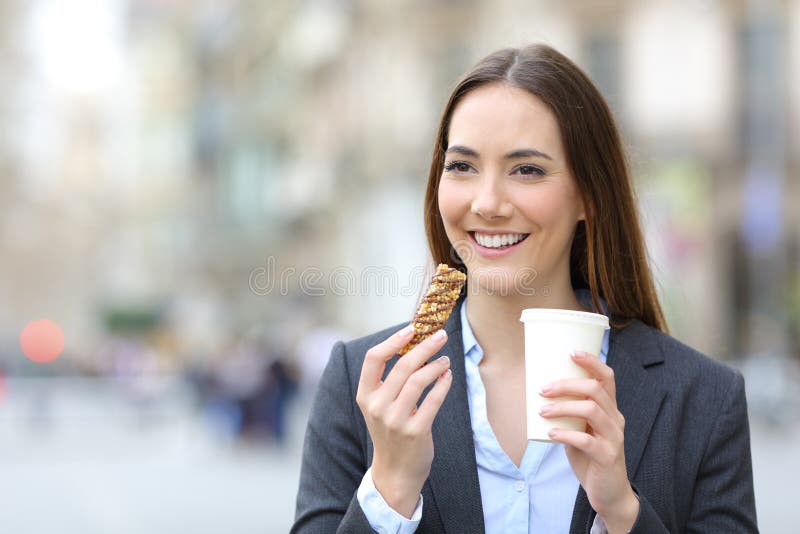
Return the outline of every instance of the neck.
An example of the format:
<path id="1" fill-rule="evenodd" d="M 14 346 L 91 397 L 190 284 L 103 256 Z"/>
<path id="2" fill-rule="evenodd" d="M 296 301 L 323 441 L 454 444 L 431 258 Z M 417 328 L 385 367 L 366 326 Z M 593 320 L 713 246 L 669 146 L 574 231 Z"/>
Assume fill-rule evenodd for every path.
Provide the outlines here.
<path id="1" fill-rule="evenodd" d="M 472 286 L 468 277 L 468 293 L 466 315 L 476 339 L 483 350 L 484 356 L 481 366 L 516 366 L 524 364 L 524 330 L 520 318 L 522 310 L 528 308 L 547 308 L 586 311 L 580 304 L 568 279 L 558 284 L 549 284 L 542 287 L 550 287 L 550 292 L 538 291 L 532 295 L 509 294 L 501 295 L 488 293 L 484 288 Z"/>

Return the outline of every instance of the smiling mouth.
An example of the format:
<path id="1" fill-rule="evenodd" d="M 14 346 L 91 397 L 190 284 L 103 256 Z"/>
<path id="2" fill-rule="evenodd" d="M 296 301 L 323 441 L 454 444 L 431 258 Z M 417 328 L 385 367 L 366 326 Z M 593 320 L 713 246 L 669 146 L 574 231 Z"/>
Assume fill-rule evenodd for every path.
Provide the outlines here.
<path id="1" fill-rule="evenodd" d="M 494 250 L 500 250 L 509 249 L 524 241 L 531 234 L 522 233 L 492 234 L 494 235 L 481 234 L 474 231 L 467 232 L 473 242 L 483 248 Z"/>

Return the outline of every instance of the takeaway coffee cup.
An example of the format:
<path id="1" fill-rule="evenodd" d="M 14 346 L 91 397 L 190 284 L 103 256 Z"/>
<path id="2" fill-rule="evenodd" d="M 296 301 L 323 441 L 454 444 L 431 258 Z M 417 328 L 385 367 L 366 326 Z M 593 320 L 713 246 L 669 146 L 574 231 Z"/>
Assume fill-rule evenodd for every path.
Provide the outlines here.
<path id="1" fill-rule="evenodd" d="M 540 395 L 540 388 L 548 383 L 559 379 L 572 378 L 585 378 L 590 375 L 582 368 L 573 362 L 570 355 L 575 349 L 599 355 L 605 330 L 609 328 L 608 318 L 604 315 L 593 313 L 568 310 L 532 308 L 522 310 L 521 321 L 524 325 L 526 385 L 527 440 L 553 442 L 548 436 L 549 429 L 556 428 L 585 431 L 586 423 L 585 419 L 565 417 L 545 419 L 538 414 L 541 406 L 548 403 L 575 399 L 571 397 L 545 398 Z"/>

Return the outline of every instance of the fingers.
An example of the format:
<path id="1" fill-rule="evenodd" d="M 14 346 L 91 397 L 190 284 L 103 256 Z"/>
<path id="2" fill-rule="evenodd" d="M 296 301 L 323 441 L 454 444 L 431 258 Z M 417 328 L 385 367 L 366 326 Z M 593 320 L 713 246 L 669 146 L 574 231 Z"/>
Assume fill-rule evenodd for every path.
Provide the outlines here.
<path id="1" fill-rule="evenodd" d="M 615 378 L 613 369 L 604 363 L 595 355 L 582 351 L 575 351 L 571 356 L 573 361 L 588 372 L 592 379 L 569 379 L 552 382 L 542 388 L 542 396 L 549 397 L 568 396 L 587 397 L 592 398 L 605 410 L 610 414 L 617 412 Z"/>
<path id="2" fill-rule="evenodd" d="M 591 427 L 594 433 L 615 443 L 623 440 L 623 430 L 612 418 L 613 416 L 605 412 L 597 403 L 592 400 L 580 400 L 578 401 L 564 401 L 541 406 L 539 413 L 546 418 L 569 417 L 575 417 L 585 419 Z"/>
<path id="3" fill-rule="evenodd" d="M 587 370 L 591 376 L 597 380 L 606 390 L 610 398 L 615 399 L 615 381 L 614 372 L 612 368 L 605 364 L 595 355 L 582 351 L 575 351 L 572 356 L 572 360 L 578 365 Z"/>
<path id="4" fill-rule="evenodd" d="M 585 453 L 592 458 L 602 458 L 602 443 L 598 438 L 590 434 L 583 432 L 556 428 L 549 431 L 548 434 L 550 438 L 558 442 L 573 446 Z"/>
<path id="5" fill-rule="evenodd" d="M 541 395 L 546 398 L 569 397 L 579 397 L 587 400 L 560 401 L 543 406 L 540 414 L 545 418 L 566 417 L 578 417 L 586 420 L 594 433 L 604 438 L 611 444 L 621 443 L 624 438 L 624 418 L 617 407 L 615 395 L 615 382 L 613 370 L 594 355 L 576 350 L 572 357 L 575 363 L 586 369 L 593 378 L 585 379 L 567 379 L 555 381 L 543 387 Z"/>
<path id="6" fill-rule="evenodd" d="M 452 371 L 448 368 L 444 373 L 440 374 L 434 386 L 429 392 L 420 406 L 416 413 L 412 418 L 414 426 L 418 429 L 430 429 L 437 414 L 452 384 Z"/>
<path id="7" fill-rule="evenodd" d="M 450 359 L 446 356 L 442 356 L 436 361 L 424 366 L 413 373 L 404 384 L 394 403 L 394 409 L 405 415 L 411 414 L 425 388 L 429 386 L 439 376 L 450 368 Z"/>
<path id="8" fill-rule="evenodd" d="M 441 349 L 447 339 L 447 335 L 444 330 L 439 330 L 403 356 L 398 360 L 380 388 L 376 393 L 385 404 L 395 400 L 411 375 L 418 369 L 439 350 Z"/>
<path id="9" fill-rule="evenodd" d="M 377 389 L 381 384 L 381 380 L 385 367 L 386 362 L 390 359 L 404 346 L 410 341 L 413 336 L 413 326 L 410 324 L 405 327 L 394 334 L 381 343 L 368 350 L 365 357 L 360 376 L 358 390 L 358 397 L 367 396 Z"/>
<path id="10" fill-rule="evenodd" d="M 540 395 L 547 398 L 568 397 L 587 398 L 592 400 L 609 414 L 614 414 L 617 410 L 615 399 L 610 398 L 606 389 L 601 385 L 599 381 L 592 378 L 584 379 L 565 379 L 555 381 L 543 387 Z"/>

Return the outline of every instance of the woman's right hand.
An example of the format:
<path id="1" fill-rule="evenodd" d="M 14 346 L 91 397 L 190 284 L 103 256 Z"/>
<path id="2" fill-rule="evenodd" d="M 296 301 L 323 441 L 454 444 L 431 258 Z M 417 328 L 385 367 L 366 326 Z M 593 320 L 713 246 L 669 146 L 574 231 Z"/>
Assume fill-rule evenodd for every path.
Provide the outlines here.
<path id="1" fill-rule="evenodd" d="M 361 373 L 356 398 L 357 403 L 363 414 L 374 445 L 372 476 L 375 487 L 390 507 L 409 519 L 416 507 L 422 487 L 430 472 L 434 451 L 431 429 L 433 421 L 441 406 L 452 382 L 449 359 L 444 356 L 428 365 L 422 365 L 443 346 L 447 338 L 444 330 L 438 331 L 399 359 L 384 381 L 380 380 L 387 362 L 413 338 L 413 330 L 410 325 L 367 351 Z M 424 389 L 435 380 L 436 384 L 429 392 L 422 404 L 417 409 L 417 404 Z"/>

